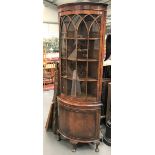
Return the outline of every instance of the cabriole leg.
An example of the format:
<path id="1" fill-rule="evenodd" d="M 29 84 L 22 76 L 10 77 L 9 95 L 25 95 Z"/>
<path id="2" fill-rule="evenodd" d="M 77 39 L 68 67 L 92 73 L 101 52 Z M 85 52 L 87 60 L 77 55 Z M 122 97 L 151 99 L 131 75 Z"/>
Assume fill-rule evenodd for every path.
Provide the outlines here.
<path id="1" fill-rule="evenodd" d="M 76 152 L 76 148 L 77 148 L 76 144 L 72 144 L 73 148 L 72 147 L 72 152 Z"/>
<path id="2" fill-rule="evenodd" d="M 70 142 L 72 145 L 72 152 L 76 152 L 77 146 L 77 142 L 70 140 Z"/>
<path id="3" fill-rule="evenodd" d="M 99 148 L 98 147 L 100 143 L 101 142 L 97 142 L 96 145 L 95 152 L 99 152 Z"/>
<path id="4" fill-rule="evenodd" d="M 61 141 L 61 137 L 60 133 L 58 133 L 58 137 L 57 140 L 60 141 Z"/>

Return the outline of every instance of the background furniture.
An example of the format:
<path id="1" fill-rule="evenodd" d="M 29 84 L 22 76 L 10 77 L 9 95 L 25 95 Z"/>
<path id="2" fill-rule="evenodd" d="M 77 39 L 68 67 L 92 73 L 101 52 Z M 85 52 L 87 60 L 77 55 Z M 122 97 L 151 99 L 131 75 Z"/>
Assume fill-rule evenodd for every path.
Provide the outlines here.
<path id="1" fill-rule="evenodd" d="M 44 47 L 43 52 L 43 88 L 44 90 L 48 90 L 52 88 L 53 88 L 55 72 L 56 64 L 58 60 L 59 59 L 52 60 L 48 60 L 47 57 L 46 49 Z"/>
<path id="2" fill-rule="evenodd" d="M 102 85 L 101 101 L 102 102 L 101 113 L 101 124 L 105 124 L 106 126 L 106 117 L 107 107 L 108 93 L 108 83 L 111 82 L 111 78 L 103 78 Z"/>
<path id="3" fill-rule="evenodd" d="M 59 48 L 60 52 L 60 94 L 57 98 L 58 102 L 58 131 L 59 139 L 60 141 L 62 136 L 70 140 L 73 145 L 73 151 L 76 151 L 76 143 L 88 143 L 92 142 L 96 144 L 95 152 L 99 151 L 98 147 L 99 143 L 100 124 L 101 102 L 102 80 L 102 68 L 103 64 L 105 29 L 106 15 L 106 11 L 107 5 L 100 3 L 71 3 L 69 4 L 65 4 L 58 7 L 60 28 L 60 39 L 59 37 L 60 44 Z"/>
<path id="4" fill-rule="evenodd" d="M 104 143 L 108 145 L 109 146 L 111 146 L 111 83 L 108 83 L 108 94 L 107 103 L 106 118 L 106 131 L 103 139 Z"/>
<path id="5" fill-rule="evenodd" d="M 110 88 L 108 87 L 108 83 L 111 82 L 111 34 L 108 34 L 106 40 L 106 52 L 104 61 L 103 65 L 104 63 L 103 70 L 103 76 L 102 91 L 101 99 L 102 103 L 101 114 L 101 118 L 103 118 L 101 122 L 102 124 L 104 119 L 104 123 L 106 126 L 107 121 L 107 117 L 109 117 L 109 114 L 107 116 L 107 113 L 109 113 L 111 114 L 111 110 L 110 112 L 108 111 L 107 110 L 107 99 L 111 97 L 111 95 L 110 97 L 111 93 L 108 97 L 108 92 Z"/>
<path id="6" fill-rule="evenodd" d="M 43 66 L 43 86 L 45 91 L 45 87 L 46 89 L 49 85 L 54 84 L 55 69 L 55 67 L 56 61 L 51 61 L 49 62 Z"/>
<path id="7" fill-rule="evenodd" d="M 103 138 L 103 141 L 106 145 L 111 146 L 111 120 L 108 120 L 106 124 L 106 130 L 105 134 Z"/>
<path id="8" fill-rule="evenodd" d="M 45 129 L 46 127 L 46 131 L 50 131 L 49 130 L 53 131 L 54 134 L 57 134 L 58 124 L 58 108 L 57 97 L 60 93 L 60 89 L 59 78 L 59 64 L 57 61 L 55 70 L 54 83 L 54 93 L 52 103 L 50 107 L 50 109 L 48 114 L 48 118 L 47 119 Z"/>
<path id="9" fill-rule="evenodd" d="M 106 122 L 110 120 L 111 120 L 111 83 L 108 83 L 108 93 L 107 104 L 106 117 Z"/>

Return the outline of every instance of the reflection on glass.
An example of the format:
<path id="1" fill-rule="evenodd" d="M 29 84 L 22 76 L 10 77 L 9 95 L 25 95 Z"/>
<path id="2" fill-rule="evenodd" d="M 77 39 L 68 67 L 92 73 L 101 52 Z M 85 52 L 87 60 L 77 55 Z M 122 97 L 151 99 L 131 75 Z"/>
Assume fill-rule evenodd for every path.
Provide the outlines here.
<path id="1" fill-rule="evenodd" d="M 68 25 L 70 21 L 70 20 L 68 16 L 65 16 L 63 20 L 64 24 L 65 22 L 66 27 L 68 27 Z"/>
<path id="2" fill-rule="evenodd" d="M 70 55 L 68 57 L 69 60 L 76 60 L 77 56 L 77 52 L 75 48 Z"/>
<path id="3" fill-rule="evenodd" d="M 89 45 L 88 58 L 91 59 L 97 59 L 97 61 L 99 57 L 99 53 L 100 43 L 99 45 L 100 40 L 98 39 L 96 40 L 89 40 Z"/>
<path id="4" fill-rule="evenodd" d="M 78 74 L 80 78 L 86 78 L 86 71 L 87 63 L 85 62 L 78 62 L 77 64 Z"/>
<path id="5" fill-rule="evenodd" d="M 89 36 L 91 38 L 99 38 L 100 34 L 100 29 L 99 25 L 95 20 L 90 29 Z"/>
<path id="6" fill-rule="evenodd" d="M 68 27 L 67 36 L 67 37 L 71 37 L 69 38 L 75 37 L 76 33 L 75 35 L 75 29 L 72 22 L 70 22 Z"/>
<path id="7" fill-rule="evenodd" d="M 88 77 L 93 79 L 97 79 L 98 75 L 97 72 L 98 74 L 98 62 L 89 62 L 88 65 Z"/>
<path id="8" fill-rule="evenodd" d="M 68 59 L 73 60 L 75 60 L 77 57 L 76 45 L 76 41 L 74 39 L 71 39 L 67 40 L 67 49 Z"/>
<path id="9" fill-rule="evenodd" d="M 66 31 L 67 33 L 65 22 L 64 24 L 63 17 L 60 18 L 60 22 L 61 36 L 59 37 L 63 38 L 66 37 Z"/>
<path id="10" fill-rule="evenodd" d="M 84 21 L 82 19 L 82 21 L 79 26 L 78 31 L 78 37 L 81 38 L 87 38 L 88 36 L 87 26 L 86 25 Z"/>
<path id="11" fill-rule="evenodd" d="M 73 72 L 76 68 L 76 62 L 72 61 L 68 61 L 67 64 L 67 77 L 71 79 L 72 79 L 73 73 Z"/>
<path id="12" fill-rule="evenodd" d="M 73 72 L 72 83 L 71 96 L 75 96 L 74 97 L 82 95 L 81 94 L 81 90 L 79 78 L 77 72 L 77 70 L 74 70 Z"/>
<path id="13" fill-rule="evenodd" d="M 66 39 L 62 39 L 61 42 L 61 49 L 62 47 L 61 56 L 62 58 L 66 58 Z"/>
<path id="14" fill-rule="evenodd" d="M 87 94 L 88 92 L 87 97 L 89 98 L 98 96 L 97 95 L 97 82 L 88 82 L 87 85 Z"/>
<path id="15" fill-rule="evenodd" d="M 75 26 L 78 27 L 82 19 L 82 16 L 80 15 L 74 15 L 72 18 L 72 20 Z"/>

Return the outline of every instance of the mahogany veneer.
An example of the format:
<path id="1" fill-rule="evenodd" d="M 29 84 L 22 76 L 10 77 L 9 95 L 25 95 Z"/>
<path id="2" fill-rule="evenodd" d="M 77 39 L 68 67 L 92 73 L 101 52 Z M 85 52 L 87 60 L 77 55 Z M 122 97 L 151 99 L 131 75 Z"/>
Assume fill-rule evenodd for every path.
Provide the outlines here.
<path id="1" fill-rule="evenodd" d="M 102 78 L 102 72 L 104 49 L 105 23 L 106 25 L 106 11 L 107 5 L 100 3 L 68 3 L 70 4 L 65 4 L 58 7 L 59 17 L 60 43 L 59 47 L 60 55 L 60 94 L 57 98 L 58 102 L 58 129 L 59 141 L 62 136 L 70 140 L 73 145 L 73 151 L 75 151 L 77 143 L 88 143 L 93 142 L 97 145 L 95 151 L 98 152 L 99 139 L 100 127 L 101 100 Z"/>

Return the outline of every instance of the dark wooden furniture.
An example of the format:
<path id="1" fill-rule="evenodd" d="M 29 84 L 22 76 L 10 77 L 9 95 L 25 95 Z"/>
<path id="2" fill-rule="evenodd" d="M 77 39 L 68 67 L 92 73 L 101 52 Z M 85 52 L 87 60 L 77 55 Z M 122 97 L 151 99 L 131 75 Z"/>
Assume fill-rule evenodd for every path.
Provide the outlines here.
<path id="1" fill-rule="evenodd" d="M 73 145 L 73 151 L 76 151 L 76 143 L 88 143 L 92 142 L 96 144 L 96 148 L 95 151 L 98 152 L 100 126 L 101 100 L 102 78 L 102 72 L 104 49 L 105 26 L 106 20 L 106 11 L 107 5 L 100 3 L 72 3 L 68 4 L 65 4 L 58 7 L 60 28 L 60 43 L 59 47 L 60 53 L 60 94 L 57 98 L 58 102 L 58 129 L 59 141 L 62 136 L 70 140 Z"/>
<path id="2" fill-rule="evenodd" d="M 111 120 L 111 83 L 108 83 L 108 91 L 107 104 L 106 117 L 106 122 L 110 120 Z"/>
<path id="3" fill-rule="evenodd" d="M 108 145 L 109 146 L 111 146 L 111 83 L 112 82 L 108 83 L 108 92 L 107 103 L 106 118 L 106 131 L 103 139 L 104 143 Z"/>
<path id="4" fill-rule="evenodd" d="M 103 138 L 103 141 L 106 145 L 111 146 L 111 120 L 108 120 L 106 124 L 106 130 L 105 134 Z"/>
<path id="5" fill-rule="evenodd" d="M 110 78 L 103 78 L 102 85 L 101 101 L 102 102 L 101 111 L 101 116 L 102 120 L 101 118 L 101 124 L 105 124 L 106 126 L 106 116 L 107 106 L 108 92 L 108 83 L 112 81 L 111 80 Z"/>

